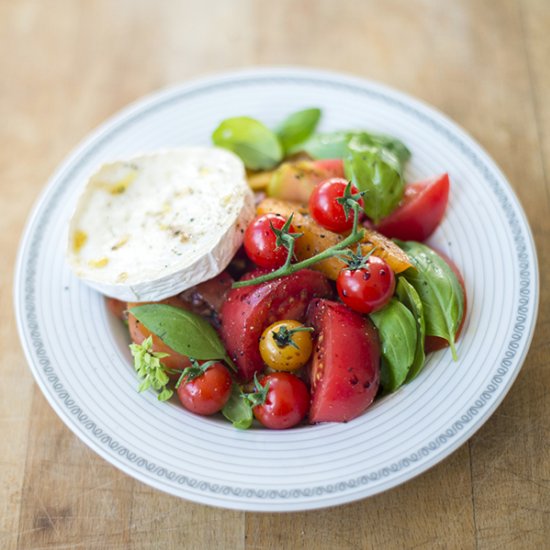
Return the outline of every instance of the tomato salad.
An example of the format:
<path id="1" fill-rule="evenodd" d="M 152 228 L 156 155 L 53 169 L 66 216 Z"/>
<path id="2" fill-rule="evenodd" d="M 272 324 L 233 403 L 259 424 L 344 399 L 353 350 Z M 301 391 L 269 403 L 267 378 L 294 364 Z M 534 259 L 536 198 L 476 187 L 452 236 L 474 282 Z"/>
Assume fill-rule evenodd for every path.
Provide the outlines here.
<path id="1" fill-rule="evenodd" d="M 317 109 L 307 109 L 290 115 L 275 131 L 248 116 L 224 120 L 212 135 L 214 144 L 237 153 L 246 166 L 249 185 L 256 194 L 257 216 L 245 230 L 243 246 L 222 274 L 160 303 L 125 303 L 108 298 L 109 309 L 128 324 L 135 369 L 141 381 L 138 391 L 155 390 L 161 402 L 176 394 L 184 408 L 199 415 L 223 414 L 236 428 L 247 429 L 255 419 L 266 428 L 285 429 L 304 423 L 346 422 L 362 414 L 379 395 L 393 392 L 420 374 L 429 353 L 447 346 L 456 360 L 456 343 L 466 315 L 466 298 L 463 279 L 453 261 L 422 243 L 438 228 L 447 207 L 450 185 L 447 174 L 406 185 L 403 170 L 411 154 L 399 139 L 361 130 L 320 133 L 314 131 L 322 113 Z"/>

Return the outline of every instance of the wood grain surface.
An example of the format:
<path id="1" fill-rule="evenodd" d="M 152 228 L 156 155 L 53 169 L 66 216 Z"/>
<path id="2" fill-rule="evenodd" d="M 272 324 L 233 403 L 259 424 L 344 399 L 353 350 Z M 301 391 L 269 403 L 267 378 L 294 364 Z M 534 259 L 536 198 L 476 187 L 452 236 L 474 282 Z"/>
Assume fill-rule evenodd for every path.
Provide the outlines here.
<path id="1" fill-rule="evenodd" d="M 2 203 L 0 218 L 0 302 L 3 313 L 0 323 L 1 368 L 0 399 L 0 545 L 1 549 L 82 548 L 298 549 L 505 548 L 550 548 L 550 323 L 550 249 L 550 2 L 546 0 L 392 0 L 383 2 L 376 0 L 0 0 L 0 187 Z M 507 398 L 481 430 L 447 460 L 409 483 L 371 499 L 324 511 L 275 515 L 233 512 L 201 506 L 162 494 L 126 476 L 90 451 L 61 423 L 34 384 L 18 340 L 12 308 L 12 273 L 19 239 L 28 211 L 58 163 L 92 128 L 132 100 L 157 89 L 200 75 L 244 66 L 290 64 L 333 69 L 381 81 L 432 103 L 468 130 L 496 160 L 510 180 L 527 212 L 538 246 L 541 275 L 541 301 L 538 326 L 527 361 Z"/>

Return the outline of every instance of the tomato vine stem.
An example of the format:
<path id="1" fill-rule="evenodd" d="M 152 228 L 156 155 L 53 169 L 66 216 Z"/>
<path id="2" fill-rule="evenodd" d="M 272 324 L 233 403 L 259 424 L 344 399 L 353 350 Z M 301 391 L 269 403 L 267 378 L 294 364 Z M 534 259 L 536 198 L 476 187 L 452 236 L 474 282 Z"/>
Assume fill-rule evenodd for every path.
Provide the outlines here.
<path id="1" fill-rule="evenodd" d="M 284 245 L 288 251 L 287 257 L 285 263 L 279 268 L 273 271 L 252 279 L 233 283 L 232 288 L 240 288 L 249 286 L 253 286 L 292 274 L 322 261 L 338 255 L 341 251 L 362 240 L 365 234 L 364 230 L 358 228 L 359 215 L 361 207 L 357 200 L 353 198 L 348 198 L 349 203 L 354 212 L 353 226 L 350 234 L 342 241 L 311 257 L 295 263 L 292 263 L 295 247 L 295 241 L 301 234 L 293 238 L 284 239 Z"/>

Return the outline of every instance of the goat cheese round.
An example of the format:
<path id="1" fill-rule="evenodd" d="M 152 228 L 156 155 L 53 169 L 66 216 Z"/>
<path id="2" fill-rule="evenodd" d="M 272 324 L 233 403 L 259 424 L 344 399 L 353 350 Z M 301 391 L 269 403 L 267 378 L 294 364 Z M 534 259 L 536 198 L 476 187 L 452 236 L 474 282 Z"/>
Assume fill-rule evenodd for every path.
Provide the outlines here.
<path id="1" fill-rule="evenodd" d="M 146 154 L 104 165 L 92 175 L 79 199 L 69 226 L 68 261 L 75 274 L 85 282 L 105 295 L 125 301 L 158 301 L 177 294 L 220 273 L 228 264 L 242 243 L 244 231 L 254 216 L 254 198 L 246 180 L 244 165 L 236 155 L 220 148 L 183 148 Z"/>

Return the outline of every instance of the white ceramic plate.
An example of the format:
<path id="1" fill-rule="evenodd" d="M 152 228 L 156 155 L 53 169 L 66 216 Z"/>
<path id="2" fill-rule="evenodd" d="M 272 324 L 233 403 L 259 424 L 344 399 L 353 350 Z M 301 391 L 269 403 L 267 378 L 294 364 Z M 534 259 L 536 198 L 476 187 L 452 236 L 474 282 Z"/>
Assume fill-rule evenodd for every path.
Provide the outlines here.
<path id="1" fill-rule="evenodd" d="M 538 301 L 538 278 L 536 252 L 526 218 L 506 179 L 481 147 L 446 117 L 418 101 L 375 83 L 330 73 L 293 69 L 267 69 L 235 73 L 193 82 L 144 99 L 123 111 L 94 132 L 59 168 L 34 209 L 22 240 L 15 278 L 15 304 L 21 338 L 34 377 L 53 408 L 72 431 L 106 460 L 130 475 L 158 489 L 200 503 L 241 510 L 284 511 L 320 508 L 364 498 L 403 483 L 439 462 L 467 440 L 485 422 L 504 397 L 516 377 L 527 352 L 535 324 Z M 247 114 L 274 125 L 292 111 L 308 106 L 323 108 L 322 129 L 366 128 L 398 136 L 414 153 L 406 174 L 409 181 L 448 171 L 452 182 L 450 205 L 445 219 L 431 242 L 452 257 L 465 274 L 469 314 L 458 347 L 459 361 L 453 364 L 449 350 L 432 355 L 422 375 L 396 393 L 377 402 L 363 416 L 346 424 L 327 424 L 281 432 L 265 430 L 237 431 L 223 420 L 195 417 L 174 404 L 159 404 L 153 393 L 138 394 L 123 327 L 107 313 L 102 297 L 73 278 L 64 261 L 66 224 L 86 178 L 99 163 L 144 151 L 173 146 L 209 144 L 212 130 L 225 117 Z"/>

